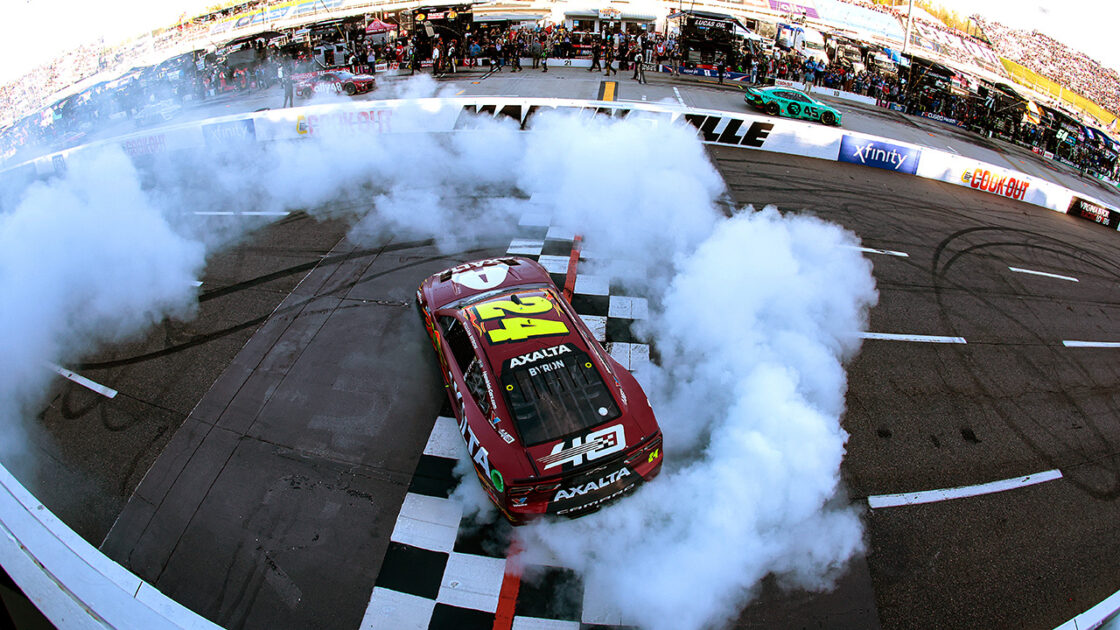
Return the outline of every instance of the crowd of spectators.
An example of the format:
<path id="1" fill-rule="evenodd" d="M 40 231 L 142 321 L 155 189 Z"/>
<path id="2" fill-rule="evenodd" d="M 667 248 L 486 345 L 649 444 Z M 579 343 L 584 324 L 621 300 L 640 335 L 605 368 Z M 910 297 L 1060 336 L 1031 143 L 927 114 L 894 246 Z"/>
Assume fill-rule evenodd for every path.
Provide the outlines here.
<path id="1" fill-rule="evenodd" d="M 675 66 L 684 60 L 675 37 L 642 30 L 601 34 L 570 30 L 559 24 L 511 28 L 479 24 L 464 33 L 440 28 L 434 38 L 415 33 L 410 37 L 373 43 L 358 27 L 346 35 L 346 43 L 352 50 L 349 64 L 354 71 L 373 72 L 378 63 L 387 62 L 415 70 L 429 66 L 442 73 L 487 62 L 498 69 L 520 69 L 522 58 L 532 59 L 532 68 L 545 69 L 542 59 L 584 57 L 597 59 L 596 69 L 609 67 L 627 72 L 635 59 Z M 226 15 L 220 12 L 159 31 L 114 48 L 100 44 L 80 47 L 0 88 L 0 108 L 11 121 L 44 108 L 62 89 L 101 72 L 123 74 L 141 55 L 182 48 L 184 42 L 198 37 Z M 897 77 L 869 72 L 853 73 L 848 66 L 837 64 L 823 68 L 787 52 L 752 53 L 744 49 L 711 61 L 721 68 L 750 75 L 752 81 L 771 82 L 776 78 L 802 81 L 871 96 L 883 103 L 893 103 L 913 113 L 931 112 L 964 121 L 970 119 L 969 100 L 948 95 L 937 97 L 912 89 L 907 91 Z M 1120 78 L 1117 73 L 1043 35 L 1010 29 L 998 23 L 977 19 L 999 53 L 1065 85 L 1112 110 L 1120 110 Z M 175 87 L 172 97 L 206 98 L 223 91 L 266 88 L 277 79 L 279 66 L 287 64 L 290 74 L 318 69 L 307 50 L 282 50 L 261 45 L 261 54 L 252 65 L 226 66 L 223 59 L 199 61 L 197 74 L 192 67 L 187 84 Z M 989 47 L 985 41 L 923 17 L 917 17 L 921 25 Z M 865 0 L 838 0 L 848 4 L 905 19 L 905 11 Z M 940 52 L 967 63 L 967 51 L 941 45 Z M 125 100 L 125 108 L 132 114 L 146 103 Z M 258 0 L 256 8 L 264 8 L 280 0 Z"/>
<path id="2" fill-rule="evenodd" d="M 184 15 L 180 23 L 142 35 L 132 40 L 111 44 L 103 41 L 77 46 L 49 62 L 32 70 L 0 86 L 0 125 L 20 119 L 49 105 L 60 92 L 77 83 L 103 72 L 109 75 L 124 73 L 144 57 L 169 57 L 183 49 L 185 44 L 195 40 L 208 42 L 206 36 L 214 23 L 238 12 L 261 9 L 273 5 L 283 4 L 286 0 L 255 0 L 212 12 L 189 20 Z"/>
<path id="3" fill-rule="evenodd" d="M 881 13 L 895 15 L 895 11 L 891 7 L 866 0 L 837 0 L 843 3 L 858 6 L 865 9 L 876 11 Z"/>
<path id="4" fill-rule="evenodd" d="M 436 72 L 452 72 L 461 67 L 474 67 L 487 64 L 498 70 L 519 65 L 522 58 L 532 59 L 532 68 L 544 70 L 540 61 L 547 58 L 564 59 L 583 57 L 599 60 L 599 69 L 604 69 L 608 59 L 617 62 L 616 69 L 626 70 L 638 53 L 646 63 L 666 63 L 679 56 L 676 38 L 646 31 L 599 33 L 573 31 L 557 24 L 544 26 L 506 28 L 497 26 L 483 27 L 461 34 L 441 35 L 434 40 L 399 40 L 391 46 L 372 46 L 366 50 L 380 60 L 395 61 L 405 65 L 434 60 Z"/>
<path id="5" fill-rule="evenodd" d="M 890 6 L 864 0 L 837 0 L 840 2 L 891 15 L 900 20 L 903 26 L 910 12 L 908 5 Z M 932 19 L 925 17 L 928 13 L 920 9 L 912 15 L 914 21 L 947 33 L 964 34 L 959 30 L 948 26 L 936 18 Z"/>
<path id="6" fill-rule="evenodd" d="M 100 44 L 87 44 L 76 48 L 10 82 L 0 85 L 0 111 L 4 112 L 4 116 L 17 119 L 27 115 L 49 104 L 47 100 L 63 89 L 97 73 L 108 65 L 120 62 L 123 55 L 106 49 Z"/>
<path id="7" fill-rule="evenodd" d="M 876 99 L 879 104 L 885 106 L 891 103 L 902 105 L 908 100 L 904 82 L 896 75 L 870 70 L 856 70 L 849 64 L 836 62 L 828 65 L 803 58 L 795 54 L 776 51 L 772 54 L 764 53 L 756 56 L 748 54 L 744 59 L 744 65 L 736 69 L 750 75 L 752 83 L 773 83 L 774 79 L 806 83 L 831 89 L 840 90 Z M 913 110 L 915 114 L 921 111 L 933 111 L 944 114 L 941 103 L 922 102 L 915 97 Z"/>
<path id="8" fill-rule="evenodd" d="M 978 18 L 977 20 L 999 54 L 1072 90 L 1113 112 L 1120 112 L 1120 77 L 1116 70 L 1104 67 L 1089 57 L 1037 31 L 1028 32 L 1008 27 L 997 22 Z"/>

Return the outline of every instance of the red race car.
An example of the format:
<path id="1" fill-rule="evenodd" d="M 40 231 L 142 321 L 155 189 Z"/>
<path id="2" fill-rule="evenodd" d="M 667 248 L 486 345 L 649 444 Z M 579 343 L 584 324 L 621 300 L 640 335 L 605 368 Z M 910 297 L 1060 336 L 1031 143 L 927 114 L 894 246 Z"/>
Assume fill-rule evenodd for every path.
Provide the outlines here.
<path id="1" fill-rule="evenodd" d="M 375 77 L 364 74 L 355 74 L 344 71 L 329 71 L 299 81 L 295 88 L 295 93 L 302 98 L 308 98 L 317 93 L 344 93 L 351 96 L 355 94 L 370 92 L 375 86 Z"/>
<path id="2" fill-rule="evenodd" d="M 630 373 L 609 356 L 561 295 L 544 268 L 530 259 L 514 257 L 468 262 L 424 279 L 417 292 L 418 305 L 440 360 L 441 370 L 457 421 L 483 488 L 511 523 L 518 524 L 541 514 L 578 515 L 596 510 L 654 477 L 661 470 L 662 434 L 644 392 Z"/>

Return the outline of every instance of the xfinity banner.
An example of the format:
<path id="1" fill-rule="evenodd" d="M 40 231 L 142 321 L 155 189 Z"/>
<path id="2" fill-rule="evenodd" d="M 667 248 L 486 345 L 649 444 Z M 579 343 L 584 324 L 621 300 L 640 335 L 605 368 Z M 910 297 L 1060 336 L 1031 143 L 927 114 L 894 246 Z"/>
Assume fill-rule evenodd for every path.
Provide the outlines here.
<path id="1" fill-rule="evenodd" d="M 202 131 L 206 144 L 210 147 L 247 142 L 251 142 L 256 140 L 254 120 L 249 117 L 225 122 L 202 125 Z"/>
<path id="2" fill-rule="evenodd" d="M 842 140 L 838 157 L 839 161 L 859 164 L 902 173 L 915 174 L 917 169 L 920 153 L 920 149 L 901 146 L 874 139 L 857 137 L 845 134 Z"/>

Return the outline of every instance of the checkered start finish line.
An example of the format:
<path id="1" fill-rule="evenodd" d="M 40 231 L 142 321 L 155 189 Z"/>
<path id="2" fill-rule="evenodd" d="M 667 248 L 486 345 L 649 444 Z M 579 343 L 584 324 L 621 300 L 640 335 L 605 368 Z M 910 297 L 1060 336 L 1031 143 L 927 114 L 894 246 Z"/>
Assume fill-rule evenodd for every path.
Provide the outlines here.
<path id="1" fill-rule="evenodd" d="M 452 470 L 467 451 L 447 402 L 441 415 L 436 420 L 400 512 L 361 626 L 362 630 L 577 630 L 625 628 L 621 612 L 601 595 L 602 589 L 590 588 L 577 573 L 557 562 L 541 565 L 514 566 L 510 560 L 510 526 L 503 521 L 480 528 L 464 520 L 462 505 L 448 498 L 458 482 Z M 571 304 L 595 336 L 621 365 L 634 372 L 649 364 L 649 345 L 640 342 L 630 330 L 634 322 L 649 316 L 646 299 L 614 294 L 608 278 L 576 273 Z M 549 272 L 557 286 L 564 288 L 576 237 L 573 231 L 551 226 L 548 213 L 523 215 L 507 253 L 537 260 Z"/>

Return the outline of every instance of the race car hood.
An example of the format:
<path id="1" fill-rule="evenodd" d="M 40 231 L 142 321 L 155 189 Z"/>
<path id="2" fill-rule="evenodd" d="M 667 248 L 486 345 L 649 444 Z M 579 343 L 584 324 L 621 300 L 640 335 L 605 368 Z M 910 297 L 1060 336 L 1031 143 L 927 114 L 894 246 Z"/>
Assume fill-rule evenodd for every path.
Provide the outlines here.
<path id="1" fill-rule="evenodd" d="M 547 283 L 551 281 L 547 273 L 541 268 L 526 259 L 515 257 L 506 257 L 472 262 L 447 269 L 425 281 L 422 291 L 429 307 L 435 310 L 480 294 L 498 291 L 504 288 L 535 283 Z"/>

